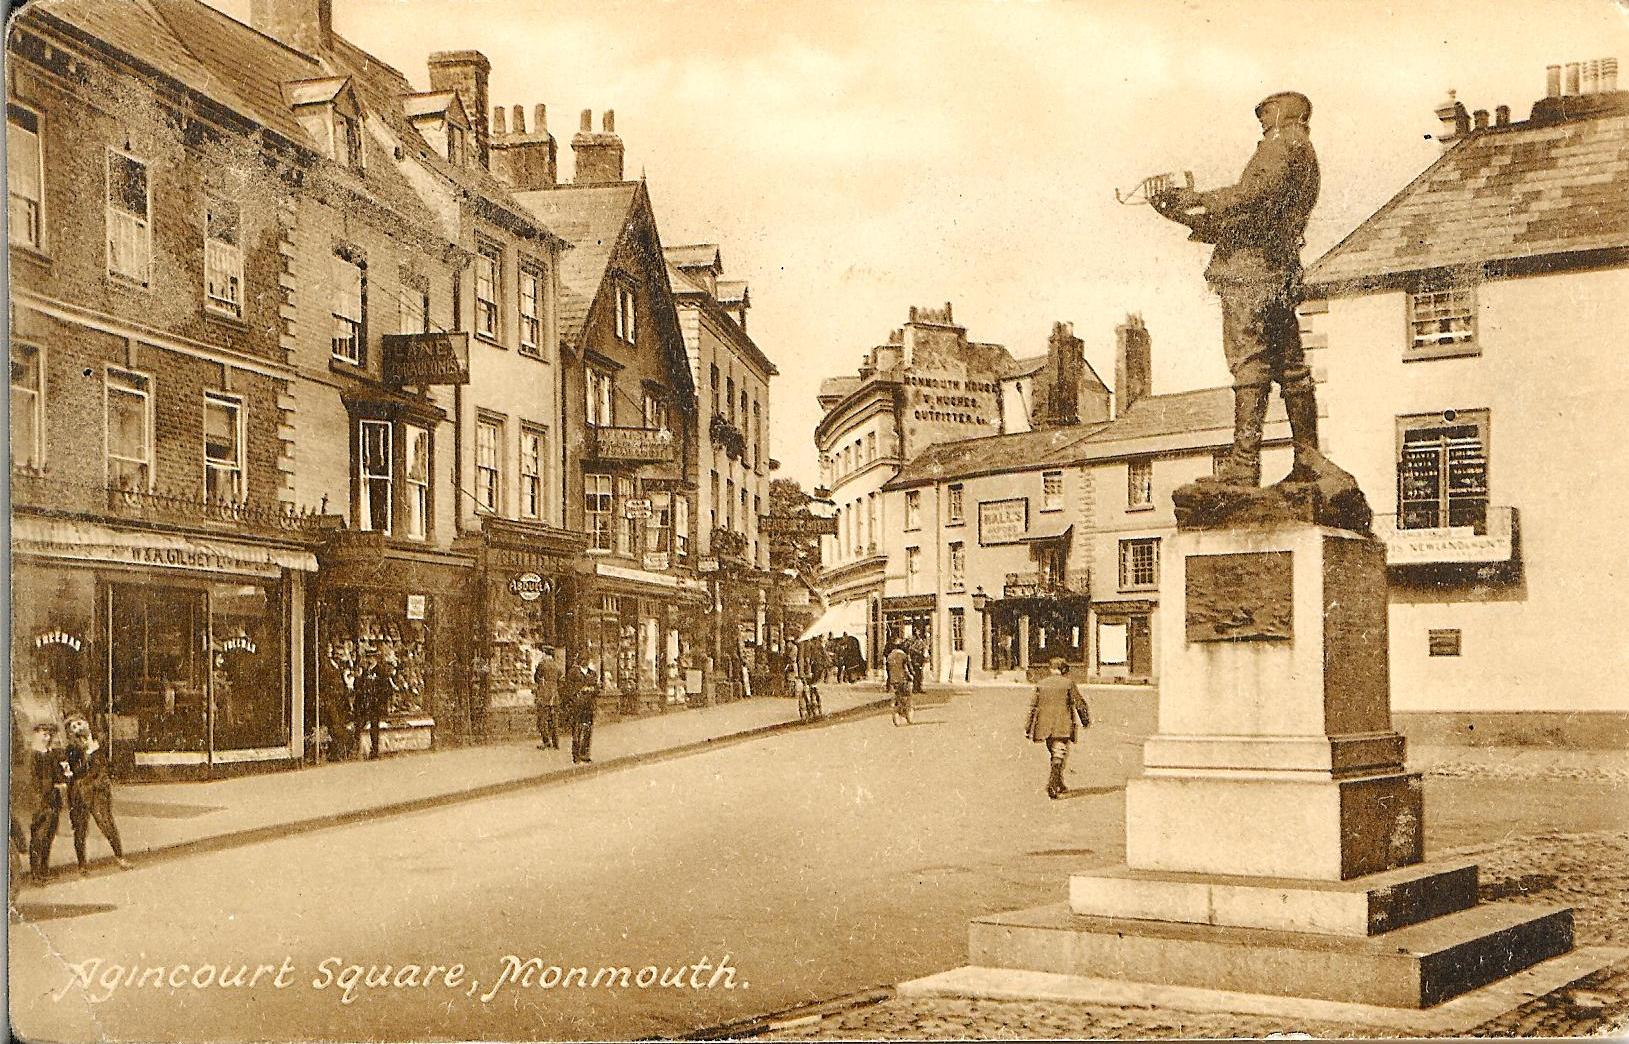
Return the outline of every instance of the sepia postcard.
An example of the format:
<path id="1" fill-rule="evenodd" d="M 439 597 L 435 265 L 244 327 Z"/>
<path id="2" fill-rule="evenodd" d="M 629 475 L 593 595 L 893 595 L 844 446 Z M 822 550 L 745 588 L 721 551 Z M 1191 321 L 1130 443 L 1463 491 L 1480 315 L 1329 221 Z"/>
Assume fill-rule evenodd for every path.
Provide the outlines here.
<path id="1" fill-rule="evenodd" d="M 9 432 L 10 843 L 5 991 L 11 1034 L 33 1042 L 1115 1039 L 1605 1037 L 1629 1033 L 1629 589 L 1621 526 L 1629 458 L 1606 439 L 1629 393 L 1629 9 L 1624 0 L 1305 2 L 1276 0 L 12 0 L 5 42 Z"/>

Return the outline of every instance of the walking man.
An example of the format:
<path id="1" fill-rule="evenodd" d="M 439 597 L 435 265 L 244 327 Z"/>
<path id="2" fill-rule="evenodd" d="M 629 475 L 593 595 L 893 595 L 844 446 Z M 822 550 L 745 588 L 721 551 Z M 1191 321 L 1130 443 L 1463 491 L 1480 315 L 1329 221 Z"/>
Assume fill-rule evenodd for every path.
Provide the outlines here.
<path id="1" fill-rule="evenodd" d="M 71 776 L 67 793 L 69 815 L 77 863 L 82 876 L 88 872 L 86 850 L 90 825 L 93 820 L 109 844 L 120 867 L 128 870 L 132 866 L 124 857 L 120 835 L 112 811 L 111 781 L 107 753 L 93 737 L 89 722 L 80 716 L 68 721 L 68 744 L 66 755 Z"/>
<path id="2" fill-rule="evenodd" d="M 887 655 L 885 663 L 887 682 L 890 690 L 893 694 L 893 720 L 895 725 L 910 724 L 912 719 L 910 666 L 908 655 L 901 644 L 895 644 Z"/>
<path id="3" fill-rule="evenodd" d="M 921 634 L 915 634 L 907 643 L 912 675 L 912 688 L 915 693 L 923 693 L 924 677 L 927 660 L 927 641 Z"/>
<path id="4" fill-rule="evenodd" d="M 572 763 L 591 763 L 590 753 L 595 713 L 595 706 L 599 685 L 597 672 L 589 665 L 578 663 L 568 675 L 569 705 L 572 727 Z"/>
<path id="5" fill-rule="evenodd" d="M 29 835 L 29 853 L 31 877 L 36 884 L 44 884 L 48 873 L 50 854 L 59 825 L 71 773 L 64 749 L 56 743 L 57 726 L 53 722 L 45 721 L 36 724 L 33 729 L 30 764 L 33 804 Z"/>
<path id="6" fill-rule="evenodd" d="M 561 673 L 552 648 L 545 646 L 534 670 L 534 705 L 540 741 L 540 749 L 558 749 L 560 745 L 558 731 Z"/>
<path id="7" fill-rule="evenodd" d="M 1050 774 L 1046 789 L 1049 798 L 1059 799 L 1068 789 L 1064 781 L 1064 771 L 1070 745 L 1078 738 L 1075 723 L 1077 718 L 1082 729 L 1090 726 L 1087 704 L 1075 684 L 1069 677 L 1069 665 L 1062 657 L 1056 657 L 1049 661 L 1053 674 L 1043 678 L 1036 687 L 1026 730 L 1027 735 L 1033 742 L 1046 744 L 1050 763 Z"/>
<path id="8" fill-rule="evenodd" d="M 364 653 L 362 669 L 355 683 L 355 695 L 356 711 L 354 717 L 356 721 L 358 748 L 363 731 L 369 735 L 370 746 L 367 757 L 371 761 L 380 756 L 380 736 L 382 719 L 385 714 L 388 700 L 388 681 L 378 653 L 370 650 Z"/>

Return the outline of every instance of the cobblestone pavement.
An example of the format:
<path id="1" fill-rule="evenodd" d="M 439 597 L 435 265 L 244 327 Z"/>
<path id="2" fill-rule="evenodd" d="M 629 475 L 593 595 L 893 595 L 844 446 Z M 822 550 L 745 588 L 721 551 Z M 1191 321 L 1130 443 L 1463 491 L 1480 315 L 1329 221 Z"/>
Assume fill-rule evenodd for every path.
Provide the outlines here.
<path id="1" fill-rule="evenodd" d="M 1050 1002 L 896 998 L 772 1034 L 778 1039 L 919 1039 L 1260 1038 L 1271 1034 L 1302 1033 L 1325 1039 L 1396 1035 L 1395 1031 L 1341 1023 L 1285 1023 L 1283 1019 L 1235 1014 L 1210 1014 Z M 1576 911 L 1576 937 L 1579 945 L 1629 945 L 1629 832 L 1598 832 L 1509 838 L 1444 854 L 1473 857 L 1481 864 L 1483 900 L 1518 898 L 1573 905 Z M 1620 1036 L 1629 1031 L 1629 961 L 1587 977 L 1574 987 L 1544 996 L 1468 1032 L 1467 1037 Z"/>

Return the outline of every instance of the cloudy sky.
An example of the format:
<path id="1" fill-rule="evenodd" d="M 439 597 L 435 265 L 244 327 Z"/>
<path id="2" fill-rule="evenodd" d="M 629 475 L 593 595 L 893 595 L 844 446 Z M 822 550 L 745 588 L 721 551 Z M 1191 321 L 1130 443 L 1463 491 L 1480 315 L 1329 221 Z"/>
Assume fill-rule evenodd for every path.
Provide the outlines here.
<path id="1" fill-rule="evenodd" d="M 1099 373 L 1112 382 L 1113 326 L 1129 311 L 1142 313 L 1154 338 L 1156 392 L 1223 383 L 1218 307 L 1200 280 L 1207 252 L 1143 207 L 1118 206 L 1113 195 L 1151 173 L 1192 169 L 1201 189 L 1234 179 L 1260 136 L 1251 109 L 1267 92 L 1296 88 L 1314 100 L 1312 135 L 1323 166 L 1323 195 L 1308 232 L 1309 263 L 1423 169 L 1438 152 L 1433 111 L 1452 87 L 1471 110 L 1508 104 L 1518 120 L 1543 93 L 1545 65 L 1613 56 L 1629 61 L 1629 0 L 1415 1 L 1408 3 L 1285 0 L 889 0 L 639 0 L 333 0 L 337 30 L 425 85 L 425 59 L 432 50 L 477 48 L 491 59 L 493 104 L 547 104 L 565 168 L 579 110 L 615 108 L 630 177 L 647 176 L 665 243 L 718 242 L 729 277 L 750 280 L 754 305 L 748 329 L 781 370 L 773 389 L 774 452 L 792 477 L 814 478 L 815 390 L 822 376 L 853 372 L 866 349 L 904 321 L 908 306 L 951 303 L 973 338 L 1004 343 L 1019 356 L 1041 352 L 1053 320 L 1072 321 Z M 244 18 L 249 0 L 211 0 Z"/>

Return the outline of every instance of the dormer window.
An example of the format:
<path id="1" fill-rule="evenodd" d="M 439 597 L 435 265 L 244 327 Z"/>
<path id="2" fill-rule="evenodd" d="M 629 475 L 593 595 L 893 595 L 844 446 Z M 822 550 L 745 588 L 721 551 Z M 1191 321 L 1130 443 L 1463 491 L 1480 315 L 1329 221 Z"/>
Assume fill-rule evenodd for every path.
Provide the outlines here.
<path id="1" fill-rule="evenodd" d="M 447 160 L 455 166 L 462 166 L 464 161 L 465 139 L 465 132 L 462 128 L 449 122 L 447 126 L 446 136 L 447 144 Z"/>

